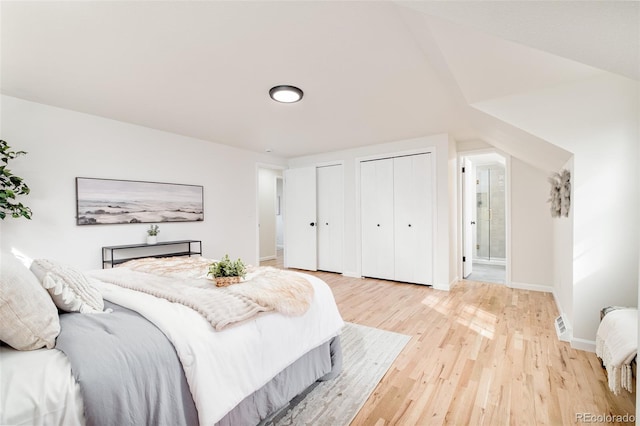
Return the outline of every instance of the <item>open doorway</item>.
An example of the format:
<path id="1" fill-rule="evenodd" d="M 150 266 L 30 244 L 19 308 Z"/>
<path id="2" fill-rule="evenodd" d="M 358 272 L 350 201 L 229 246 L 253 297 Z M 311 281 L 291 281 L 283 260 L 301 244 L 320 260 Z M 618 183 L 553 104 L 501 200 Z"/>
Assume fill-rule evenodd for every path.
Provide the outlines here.
<path id="1" fill-rule="evenodd" d="M 277 261 L 279 254 L 282 258 L 283 239 L 282 182 L 282 170 L 265 166 L 258 167 L 257 174 L 257 193 L 258 221 L 257 225 L 258 229 L 258 258 L 260 262 L 269 261 Z"/>
<path id="2" fill-rule="evenodd" d="M 507 282 L 506 268 L 507 264 L 507 191 L 507 180 L 506 159 L 501 154 L 491 153 L 466 154 L 461 159 L 463 166 L 462 190 L 463 216 L 463 278 L 469 280 L 503 284 Z"/>
<path id="3" fill-rule="evenodd" d="M 276 178 L 276 245 L 277 257 L 282 257 L 284 248 L 284 231 L 283 198 L 284 182 L 281 173 Z"/>

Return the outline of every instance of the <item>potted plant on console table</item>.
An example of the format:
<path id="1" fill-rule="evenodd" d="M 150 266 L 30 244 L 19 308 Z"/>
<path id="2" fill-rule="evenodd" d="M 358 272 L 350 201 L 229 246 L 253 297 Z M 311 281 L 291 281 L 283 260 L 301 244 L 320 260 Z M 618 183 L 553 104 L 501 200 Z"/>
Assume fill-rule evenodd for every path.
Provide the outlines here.
<path id="1" fill-rule="evenodd" d="M 218 287 L 224 287 L 235 283 L 239 283 L 241 279 L 245 277 L 246 273 L 246 267 L 242 260 L 239 258 L 235 261 L 231 261 L 227 253 L 221 261 L 214 262 L 210 265 L 208 275 L 213 277 Z"/>
<path id="2" fill-rule="evenodd" d="M 160 231 L 159 230 L 159 226 L 154 224 L 155 225 L 150 225 L 149 229 L 147 231 L 147 244 L 152 245 L 157 243 L 157 235 Z"/>

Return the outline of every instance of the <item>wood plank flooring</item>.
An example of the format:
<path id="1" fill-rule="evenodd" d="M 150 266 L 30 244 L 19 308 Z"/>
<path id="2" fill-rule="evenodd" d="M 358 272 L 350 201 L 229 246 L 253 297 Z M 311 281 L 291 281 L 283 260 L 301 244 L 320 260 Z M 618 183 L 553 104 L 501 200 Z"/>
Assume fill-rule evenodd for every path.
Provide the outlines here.
<path id="1" fill-rule="evenodd" d="M 569 344 L 558 341 L 553 324 L 557 311 L 551 294 L 506 288 L 502 285 L 460 280 L 448 293 L 422 286 L 380 280 L 351 278 L 332 273 L 312 272 L 331 286 L 342 316 L 346 321 L 410 335 L 411 339 L 353 421 L 351 425 L 568 425 L 578 423 L 579 412 L 594 415 L 635 415 L 635 393 L 616 396 L 609 392 L 605 372 L 595 354 L 572 349 Z M 262 263 L 279 266 L 278 260 Z"/>

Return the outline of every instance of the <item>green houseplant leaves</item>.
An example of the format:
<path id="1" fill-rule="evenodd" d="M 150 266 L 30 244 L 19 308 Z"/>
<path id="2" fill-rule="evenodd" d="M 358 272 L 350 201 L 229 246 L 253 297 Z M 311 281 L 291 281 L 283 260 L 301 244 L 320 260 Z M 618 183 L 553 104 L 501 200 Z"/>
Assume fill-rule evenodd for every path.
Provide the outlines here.
<path id="1" fill-rule="evenodd" d="M 215 278 L 224 277 L 231 277 L 238 276 L 244 278 L 246 274 L 246 267 L 242 260 L 239 258 L 235 261 L 231 261 L 227 253 L 223 258 L 223 259 L 217 262 L 212 263 L 209 268 L 209 274 Z"/>
<path id="2" fill-rule="evenodd" d="M 6 141 L 0 139 L 0 219 L 4 219 L 9 215 L 15 218 L 23 217 L 27 219 L 31 219 L 32 213 L 31 209 L 20 202 L 15 201 L 17 196 L 29 194 L 30 190 L 28 186 L 21 177 L 14 175 L 8 168 L 8 162 L 16 157 L 27 154 L 23 151 L 13 151 Z"/>

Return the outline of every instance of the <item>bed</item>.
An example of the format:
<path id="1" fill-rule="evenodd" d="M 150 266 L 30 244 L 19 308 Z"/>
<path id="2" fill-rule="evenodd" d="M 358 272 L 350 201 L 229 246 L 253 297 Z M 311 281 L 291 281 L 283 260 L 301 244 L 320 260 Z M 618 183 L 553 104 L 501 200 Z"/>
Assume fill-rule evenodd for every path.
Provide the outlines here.
<path id="1" fill-rule="evenodd" d="M 602 367 L 606 369 L 609 387 L 614 394 L 620 394 L 621 390 L 626 389 L 629 393 L 633 392 L 633 385 L 637 372 L 638 324 L 638 312 L 637 308 L 617 306 L 608 306 L 601 309 L 600 316 L 601 321 L 596 334 L 596 354 L 601 360 Z"/>
<path id="2" fill-rule="evenodd" d="M 189 260 L 184 265 L 179 258 L 169 261 L 170 267 L 134 265 L 114 269 L 79 272 L 51 261 L 36 260 L 30 270 L 9 260 L 6 253 L 3 257 L 0 318 L 4 321 L 0 340 L 25 348 L 5 325 L 9 315 L 14 322 L 24 305 L 31 303 L 25 296 L 10 293 L 15 281 L 27 281 L 43 290 L 37 296 L 50 295 L 55 309 L 55 318 L 49 308 L 41 309 L 36 321 L 41 321 L 50 338 L 39 336 L 28 350 L 17 350 L 4 343 L 0 348 L 0 424 L 63 425 L 183 424 L 220 425 L 254 425 L 269 419 L 292 399 L 319 380 L 331 380 L 341 370 L 340 331 L 344 324 L 328 285 L 316 277 L 299 273 L 289 273 L 313 290 L 308 308 L 296 315 L 290 313 L 298 308 L 289 304 L 275 310 L 258 297 L 258 312 L 230 323 L 198 311 L 203 307 L 196 303 L 191 307 L 181 299 L 191 288 L 213 286 L 201 274 L 207 259 Z M 246 292 L 260 292 L 250 285 L 266 275 L 264 269 L 253 269 L 244 283 L 234 285 L 239 299 L 247 298 Z M 163 283 L 179 289 L 164 295 Z M 66 309 L 75 302 L 75 312 L 62 312 L 60 304 Z M 142 282 L 150 288 L 132 289 Z M 277 278 L 283 272 L 270 270 Z M 83 290 L 78 282 L 88 286 Z M 256 300 L 248 300 L 249 307 Z"/>

